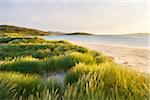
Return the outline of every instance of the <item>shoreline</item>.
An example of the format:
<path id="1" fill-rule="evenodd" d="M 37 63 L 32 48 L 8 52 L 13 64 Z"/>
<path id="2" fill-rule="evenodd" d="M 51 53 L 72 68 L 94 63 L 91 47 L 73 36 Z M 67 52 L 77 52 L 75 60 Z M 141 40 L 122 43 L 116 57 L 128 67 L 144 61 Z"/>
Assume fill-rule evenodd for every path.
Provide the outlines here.
<path id="1" fill-rule="evenodd" d="M 108 56 L 113 57 L 115 62 L 119 64 L 124 65 L 130 68 L 132 68 L 141 72 L 147 73 L 150 74 L 150 69 L 148 68 L 149 64 L 148 62 L 150 62 L 150 56 L 149 58 L 150 53 L 150 49 L 146 48 L 134 47 L 121 45 L 107 44 L 98 43 L 82 42 L 70 41 L 71 43 L 81 46 L 83 46 L 91 50 L 95 50 L 99 52 L 101 52 Z"/>
<path id="2" fill-rule="evenodd" d="M 118 47 L 130 48 L 139 49 L 149 50 L 150 52 L 150 47 L 149 46 L 147 47 L 135 46 L 123 44 L 119 44 L 109 43 L 97 43 L 85 42 L 71 41 L 68 42 L 75 43 L 75 44 L 77 43 L 81 44 L 79 43 L 84 44 L 88 44 L 101 45 L 109 46 Z"/>

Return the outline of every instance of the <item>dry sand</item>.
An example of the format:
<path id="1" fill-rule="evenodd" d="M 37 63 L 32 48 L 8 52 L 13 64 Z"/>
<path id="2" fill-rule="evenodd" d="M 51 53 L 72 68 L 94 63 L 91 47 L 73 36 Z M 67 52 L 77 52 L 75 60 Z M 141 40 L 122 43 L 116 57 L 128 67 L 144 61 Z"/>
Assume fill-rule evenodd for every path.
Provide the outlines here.
<path id="1" fill-rule="evenodd" d="M 150 75 L 150 67 L 148 63 L 149 61 L 150 63 L 150 57 L 148 56 L 150 53 L 150 49 L 146 48 L 140 48 L 130 47 L 118 45 L 105 44 L 101 44 L 97 43 L 99 44 L 93 43 L 73 42 L 71 43 L 86 47 L 92 50 L 95 50 L 103 53 L 114 58 L 115 62 L 116 62 L 120 64 L 125 65 L 131 68 L 133 68 L 142 72 L 149 73 Z"/>

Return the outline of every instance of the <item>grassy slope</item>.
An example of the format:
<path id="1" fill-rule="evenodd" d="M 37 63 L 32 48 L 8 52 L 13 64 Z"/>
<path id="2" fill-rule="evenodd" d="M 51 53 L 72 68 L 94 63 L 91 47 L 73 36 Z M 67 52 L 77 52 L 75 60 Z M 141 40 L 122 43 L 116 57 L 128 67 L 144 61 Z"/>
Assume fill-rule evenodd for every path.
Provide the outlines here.
<path id="1" fill-rule="evenodd" d="M 5 25 L 1 25 L 0 28 L 0 36 L 37 36 L 46 35 L 50 35 L 50 33 L 38 30 L 34 29 L 32 29 L 21 27 L 13 26 Z"/>
<path id="2" fill-rule="evenodd" d="M 0 40 L 2 44 L 0 47 L 0 71 L 1 69 L 0 76 L 0 99 L 11 99 L 21 98 L 31 100 L 42 100 L 46 98 L 46 100 L 50 100 L 59 99 L 65 98 L 65 100 L 76 100 L 78 97 L 82 100 L 99 100 L 101 97 L 101 100 L 130 100 L 137 99 L 135 100 L 148 99 L 149 97 L 149 76 L 121 66 L 114 63 L 112 59 L 104 55 L 94 51 L 91 51 L 83 47 L 73 45 L 65 41 L 46 41 L 42 39 L 34 37 L 35 38 L 11 37 L 1 37 Z M 43 72 L 50 72 L 57 71 L 62 70 L 68 72 L 66 77 L 65 84 L 64 89 L 54 80 L 46 80 L 42 78 Z"/>

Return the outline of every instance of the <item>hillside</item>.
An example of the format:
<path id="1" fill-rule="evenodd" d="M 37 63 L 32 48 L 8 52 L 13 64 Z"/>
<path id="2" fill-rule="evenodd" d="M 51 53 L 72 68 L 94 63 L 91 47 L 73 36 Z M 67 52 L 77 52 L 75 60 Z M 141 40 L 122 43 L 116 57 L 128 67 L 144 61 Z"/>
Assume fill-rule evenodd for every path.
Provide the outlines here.
<path id="1" fill-rule="evenodd" d="M 21 36 L 19 35 L 24 36 L 37 36 L 50 35 L 50 33 L 48 32 L 38 30 L 34 29 L 27 28 L 15 26 L 4 25 L 0 25 L 0 36 Z"/>

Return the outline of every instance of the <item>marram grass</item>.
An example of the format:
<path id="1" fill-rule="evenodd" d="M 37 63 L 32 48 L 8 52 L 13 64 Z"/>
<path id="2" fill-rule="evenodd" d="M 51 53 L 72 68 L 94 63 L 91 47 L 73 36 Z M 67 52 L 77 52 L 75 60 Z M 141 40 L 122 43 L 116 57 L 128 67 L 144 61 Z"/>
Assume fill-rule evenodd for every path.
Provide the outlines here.
<path id="1" fill-rule="evenodd" d="M 42 39 L 38 38 L 14 37 L 6 37 L 4 38 L 0 38 L 0 43 L 2 43 L 0 46 L 0 100 L 149 100 L 150 95 L 150 79 L 149 75 L 144 74 L 114 63 L 111 57 L 109 57 L 95 51 L 91 51 L 86 48 L 74 45 L 65 41 L 46 41 Z M 65 82 L 64 86 L 59 84 L 56 80 L 51 79 L 51 77 L 48 79 L 43 78 L 43 74 L 60 70 L 64 70 L 67 74 L 65 78 Z"/>
<path id="2" fill-rule="evenodd" d="M 89 65 L 81 64 L 77 65 L 69 71 L 69 72 L 66 79 L 66 85 L 68 85 L 66 88 L 65 95 L 67 99 L 72 98 L 72 100 L 76 100 L 76 98 L 80 98 L 80 100 L 148 100 L 150 95 L 149 96 L 150 90 L 150 80 L 149 76 L 139 73 L 135 71 L 121 66 L 113 63 L 102 63 L 104 64 L 96 65 Z"/>
<path id="3" fill-rule="evenodd" d="M 7 100 L 11 100 L 11 98 L 13 98 L 17 99 L 21 97 L 24 99 L 25 99 L 31 96 L 31 95 L 36 96 L 37 96 L 37 93 L 40 94 L 47 90 L 51 93 L 52 92 L 55 90 L 60 93 L 61 91 L 60 86 L 56 81 L 51 79 L 52 80 L 45 80 L 40 77 L 41 76 L 36 75 L 24 74 L 16 73 L 4 72 L 0 72 L 0 98 L 1 100 L 5 99 Z"/>
<path id="4" fill-rule="evenodd" d="M 61 70 L 67 71 L 68 70 L 72 67 L 79 63 L 92 64 L 97 64 L 102 63 L 107 61 L 108 63 L 108 60 L 104 60 L 110 57 L 105 57 L 97 56 L 95 57 L 93 56 L 89 53 L 71 52 L 73 53 L 68 53 L 64 55 L 50 57 L 43 59 L 34 58 L 31 56 L 21 57 L 17 57 L 13 59 L 9 60 L 2 60 L 0 63 L 0 70 L 3 71 L 15 71 L 23 73 L 37 73 L 42 74 L 42 72 L 50 72 L 54 71 Z M 101 61 L 99 62 L 96 60 L 100 59 Z"/>

